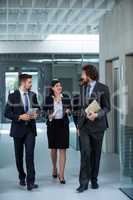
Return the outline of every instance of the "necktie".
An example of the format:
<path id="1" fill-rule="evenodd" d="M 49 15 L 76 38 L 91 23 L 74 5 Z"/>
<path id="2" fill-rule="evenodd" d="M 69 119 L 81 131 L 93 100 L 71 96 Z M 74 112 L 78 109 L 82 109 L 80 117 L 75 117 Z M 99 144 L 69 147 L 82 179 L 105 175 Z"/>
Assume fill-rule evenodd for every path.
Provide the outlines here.
<path id="1" fill-rule="evenodd" d="M 26 113 L 27 113 L 29 109 L 29 105 L 27 93 L 24 93 L 24 109 Z"/>
<path id="2" fill-rule="evenodd" d="M 89 84 L 86 88 L 85 98 L 86 102 L 87 105 L 88 103 L 88 101 L 90 97 L 90 92 L 91 86 Z"/>

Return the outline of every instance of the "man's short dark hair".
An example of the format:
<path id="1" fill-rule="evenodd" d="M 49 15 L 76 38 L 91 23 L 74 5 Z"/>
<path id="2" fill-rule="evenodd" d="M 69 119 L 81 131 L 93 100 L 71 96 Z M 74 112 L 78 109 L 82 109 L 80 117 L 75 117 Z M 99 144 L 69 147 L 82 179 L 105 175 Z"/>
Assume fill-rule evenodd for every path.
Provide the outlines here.
<path id="1" fill-rule="evenodd" d="M 99 74 L 97 69 L 94 65 L 88 64 L 87 64 L 83 66 L 82 70 L 85 71 L 86 75 L 93 80 L 97 81 L 99 78 Z"/>
<path id="2" fill-rule="evenodd" d="M 28 79 L 31 79 L 32 77 L 32 75 L 26 74 L 20 74 L 19 77 L 19 82 L 20 84 L 23 80 L 24 81 Z"/>

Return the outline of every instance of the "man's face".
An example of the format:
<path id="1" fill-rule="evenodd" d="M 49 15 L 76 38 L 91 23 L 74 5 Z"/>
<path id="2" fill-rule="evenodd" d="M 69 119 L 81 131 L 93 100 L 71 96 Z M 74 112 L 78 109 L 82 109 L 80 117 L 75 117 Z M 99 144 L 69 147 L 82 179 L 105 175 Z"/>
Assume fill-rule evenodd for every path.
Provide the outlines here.
<path id="1" fill-rule="evenodd" d="M 81 76 L 82 80 L 83 78 L 83 83 L 85 83 L 85 84 L 89 82 L 89 77 L 87 76 L 85 71 L 83 69 Z"/>
<path id="2" fill-rule="evenodd" d="M 23 82 L 25 90 L 26 89 L 27 90 L 31 90 L 32 86 L 32 79 L 30 78 L 28 79 L 27 79 Z"/>

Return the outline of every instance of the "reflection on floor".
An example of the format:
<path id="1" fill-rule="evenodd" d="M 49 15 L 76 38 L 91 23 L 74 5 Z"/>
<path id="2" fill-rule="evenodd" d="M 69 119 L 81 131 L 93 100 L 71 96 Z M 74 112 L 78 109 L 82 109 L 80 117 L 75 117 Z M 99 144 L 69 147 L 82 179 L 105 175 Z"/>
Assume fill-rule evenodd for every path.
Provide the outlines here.
<path id="1" fill-rule="evenodd" d="M 0 141 L 0 200 L 13 200 L 17 199 L 30 200 L 42 199 L 47 200 L 59 200 L 63 198 L 63 200 L 80 200 L 78 199 L 86 200 L 90 199 L 91 200 L 95 200 L 97 199 L 102 200 L 106 199 L 111 200 L 127 200 L 128 198 L 122 193 L 117 189 L 120 187 L 119 176 L 119 164 L 118 159 L 116 155 L 108 154 L 103 154 L 102 156 L 100 174 L 99 181 L 100 185 L 100 189 L 96 191 L 90 189 L 82 194 L 78 194 L 74 191 L 78 185 L 78 179 L 80 156 L 78 152 L 71 148 L 68 151 L 66 171 L 66 175 L 65 175 L 67 183 L 66 185 L 60 185 L 58 180 L 53 180 L 51 176 L 51 163 L 48 149 L 47 148 L 46 127 L 42 124 L 38 124 L 38 135 L 37 139 L 35 159 L 36 161 L 36 165 L 37 183 L 39 183 L 39 189 L 29 192 L 25 189 L 20 188 L 17 184 L 17 174 L 14 161 L 13 143 L 11 138 L 7 134 L 9 129 L 9 125 L 4 125 L 1 130 Z"/>

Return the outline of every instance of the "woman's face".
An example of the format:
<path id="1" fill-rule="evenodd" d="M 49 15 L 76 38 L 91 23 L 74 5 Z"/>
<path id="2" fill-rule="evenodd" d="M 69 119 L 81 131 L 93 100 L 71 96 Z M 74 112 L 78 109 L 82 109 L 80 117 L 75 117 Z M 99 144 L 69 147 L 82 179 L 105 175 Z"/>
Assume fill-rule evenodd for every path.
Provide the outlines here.
<path id="1" fill-rule="evenodd" d="M 52 87 L 52 89 L 55 95 L 56 94 L 58 95 L 62 93 L 62 87 L 61 83 L 57 83 L 57 85 L 56 83 L 54 87 Z"/>

